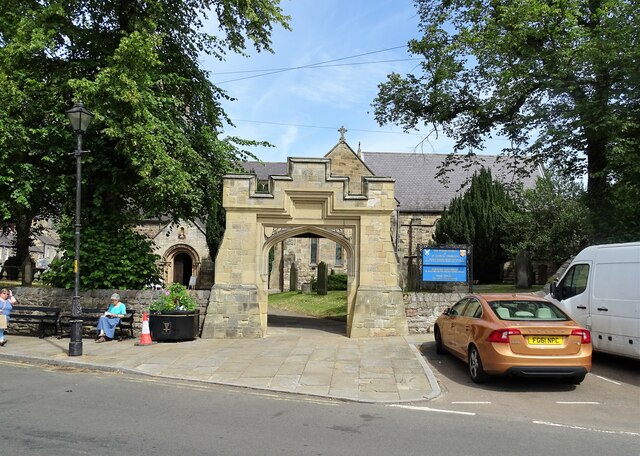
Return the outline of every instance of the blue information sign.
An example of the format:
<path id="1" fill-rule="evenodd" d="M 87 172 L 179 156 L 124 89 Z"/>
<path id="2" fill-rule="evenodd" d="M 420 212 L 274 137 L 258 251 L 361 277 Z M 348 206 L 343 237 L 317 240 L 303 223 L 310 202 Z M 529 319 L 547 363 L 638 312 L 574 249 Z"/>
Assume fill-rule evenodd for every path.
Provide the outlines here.
<path id="1" fill-rule="evenodd" d="M 445 248 L 423 248 L 422 253 L 422 280 L 426 282 L 467 282 L 467 250 L 458 248 L 453 249 Z"/>

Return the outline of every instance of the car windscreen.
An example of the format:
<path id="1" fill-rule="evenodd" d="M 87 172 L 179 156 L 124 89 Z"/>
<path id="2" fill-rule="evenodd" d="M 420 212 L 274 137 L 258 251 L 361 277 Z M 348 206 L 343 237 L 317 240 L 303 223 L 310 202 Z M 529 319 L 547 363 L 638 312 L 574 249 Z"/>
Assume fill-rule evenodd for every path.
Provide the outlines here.
<path id="1" fill-rule="evenodd" d="M 552 303 L 544 301 L 530 300 L 521 300 L 515 299 L 513 300 L 507 300 L 489 301 L 489 305 L 493 312 L 502 320 L 516 320 L 539 321 L 566 321 L 571 319 L 568 316 Z"/>

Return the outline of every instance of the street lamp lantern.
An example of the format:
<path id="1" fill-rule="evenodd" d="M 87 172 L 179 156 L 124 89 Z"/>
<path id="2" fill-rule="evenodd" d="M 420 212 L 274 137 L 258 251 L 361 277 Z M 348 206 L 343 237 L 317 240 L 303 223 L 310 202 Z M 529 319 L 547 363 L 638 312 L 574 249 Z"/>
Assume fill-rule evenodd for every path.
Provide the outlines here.
<path id="1" fill-rule="evenodd" d="M 75 254 L 73 267 L 74 271 L 74 295 L 72 299 L 72 307 L 70 325 L 70 331 L 69 356 L 78 356 L 82 355 L 82 327 L 80 298 L 79 294 L 80 284 L 80 267 L 79 258 L 80 254 L 81 208 L 81 170 L 82 138 L 94 117 L 89 111 L 85 109 L 82 103 L 78 102 L 70 109 L 65 112 L 69 119 L 73 129 L 77 136 L 77 146 L 74 154 L 76 158 L 76 202 L 75 225 Z"/>
<path id="2" fill-rule="evenodd" d="M 92 121 L 94 116 L 89 111 L 85 109 L 82 102 L 79 102 L 74 105 L 74 107 L 66 111 L 66 114 L 71 124 L 73 129 L 75 133 L 81 134 L 85 133 Z"/>

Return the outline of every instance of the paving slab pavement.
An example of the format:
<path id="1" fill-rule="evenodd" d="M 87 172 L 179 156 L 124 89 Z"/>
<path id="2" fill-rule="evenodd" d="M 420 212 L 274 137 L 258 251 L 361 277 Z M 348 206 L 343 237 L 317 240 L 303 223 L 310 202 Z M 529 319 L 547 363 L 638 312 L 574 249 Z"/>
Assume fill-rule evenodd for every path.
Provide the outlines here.
<path id="1" fill-rule="evenodd" d="M 197 339 L 192 341 L 155 343 L 145 346 L 137 346 L 135 339 L 97 343 L 92 339 L 83 339 L 83 355 L 68 357 L 69 339 L 43 338 L 7 335 L 7 344 L 0 348 L 0 358 L 94 369 L 147 375 L 171 379 L 195 381 L 364 402 L 408 402 L 429 400 L 440 395 L 440 389 L 433 373 L 418 349 L 422 343 L 433 340 L 432 335 L 419 335 L 373 338 L 351 339 L 329 329 L 302 327 L 284 324 L 269 326 L 267 337 L 260 339 Z"/>

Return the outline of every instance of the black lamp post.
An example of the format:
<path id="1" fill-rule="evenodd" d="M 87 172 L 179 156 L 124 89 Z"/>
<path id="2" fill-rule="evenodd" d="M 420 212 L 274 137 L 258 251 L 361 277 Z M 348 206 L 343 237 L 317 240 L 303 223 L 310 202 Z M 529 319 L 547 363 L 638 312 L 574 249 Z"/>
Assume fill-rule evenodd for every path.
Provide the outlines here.
<path id="1" fill-rule="evenodd" d="M 74 295 L 72 299 L 72 308 L 70 324 L 70 331 L 69 356 L 78 356 L 82 355 L 82 327 L 80 298 L 79 293 L 80 285 L 79 266 L 81 218 L 81 170 L 82 136 L 86 131 L 94 117 L 89 111 L 85 109 L 82 103 L 78 102 L 70 109 L 66 113 L 77 136 L 77 147 L 74 154 L 76 158 L 76 200 L 75 223 L 75 243 L 74 272 Z"/>

